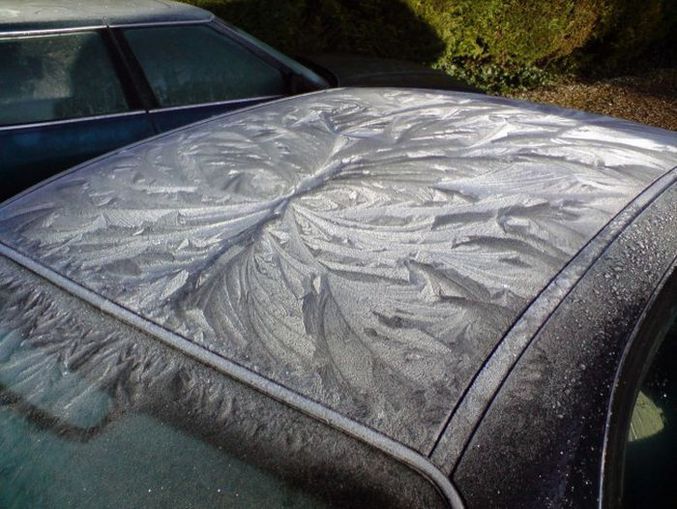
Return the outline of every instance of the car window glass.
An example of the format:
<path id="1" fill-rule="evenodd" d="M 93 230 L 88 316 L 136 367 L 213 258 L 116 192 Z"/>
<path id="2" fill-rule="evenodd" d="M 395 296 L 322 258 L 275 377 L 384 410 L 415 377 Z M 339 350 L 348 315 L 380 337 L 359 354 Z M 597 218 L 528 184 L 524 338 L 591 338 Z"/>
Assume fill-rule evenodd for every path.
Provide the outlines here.
<path id="1" fill-rule="evenodd" d="M 674 484 L 677 475 L 677 386 L 677 317 L 673 316 L 662 330 L 667 332 L 662 343 L 653 360 L 639 391 L 633 410 L 628 435 L 625 461 L 624 488 L 624 507 L 677 507 L 677 491 Z"/>
<path id="2" fill-rule="evenodd" d="M 40 122 L 123 112 L 129 110 L 124 94 L 104 43 L 100 35 L 94 31 L 67 34 L 13 38 L 0 38 L 0 125 Z"/>
<path id="3" fill-rule="evenodd" d="M 210 28 L 202 26 L 163 27 L 131 29 L 125 30 L 125 36 L 142 67 L 160 105 L 166 107 L 286 94 L 285 78 L 280 71 L 234 41 Z"/>

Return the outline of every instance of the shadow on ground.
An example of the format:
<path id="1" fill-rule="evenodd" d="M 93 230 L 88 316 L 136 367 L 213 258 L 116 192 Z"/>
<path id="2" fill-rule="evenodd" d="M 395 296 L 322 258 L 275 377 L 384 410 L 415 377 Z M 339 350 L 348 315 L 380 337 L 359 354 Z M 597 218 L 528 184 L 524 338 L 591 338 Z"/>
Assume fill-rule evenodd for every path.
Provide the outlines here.
<path id="1" fill-rule="evenodd" d="M 327 52 L 336 52 L 395 58 L 427 63 L 435 61 L 444 52 L 444 43 L 427 23 L 421 19 L 403 2 L 398 0 L 189 0 L 193 3 L 211 11 L 223 19 L 245 30 L 277 48 L 291 55 L 303 55 Z"/>

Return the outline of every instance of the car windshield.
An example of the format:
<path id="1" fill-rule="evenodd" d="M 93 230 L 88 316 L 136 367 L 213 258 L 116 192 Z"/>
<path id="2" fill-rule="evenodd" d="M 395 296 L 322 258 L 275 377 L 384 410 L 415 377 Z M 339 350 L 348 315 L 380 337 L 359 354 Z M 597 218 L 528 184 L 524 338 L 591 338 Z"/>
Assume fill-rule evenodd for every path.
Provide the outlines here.
<path id="1" fill-rule="evenodd" d="M 21 399 L 9 405 L 6 389 L 1 397 L 6 401 L 0 407 L 0 441 L 3 451 L 0 461 L 0 507 L 71 507 L 75 506 L 122 507 L 206 507 L 241 505 L 248 506 L 319 507 L 318 502 L 218 447 L 150 416 L 134 413 L 124 415 L 94 433 L 95 428 L 79 428 L 65 423 L 60 427 L 42 426 L 39 408 L 25 414 L 16 408 L 22 406 Z M 93 402 L 99 403 L 96 393 L 92 391 Z M 60 392 L 52 397 L 64 397 Z"/>

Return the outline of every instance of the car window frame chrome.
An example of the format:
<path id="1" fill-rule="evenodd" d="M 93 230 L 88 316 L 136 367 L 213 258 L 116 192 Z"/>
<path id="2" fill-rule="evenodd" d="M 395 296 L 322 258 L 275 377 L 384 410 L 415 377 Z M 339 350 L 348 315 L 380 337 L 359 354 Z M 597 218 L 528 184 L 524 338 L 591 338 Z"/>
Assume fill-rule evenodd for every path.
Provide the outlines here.
<path id="1" fill-rule="evenodd" d="M 296 59 L 283 54 L 283 56 L 293 61 L 325 82 L 326 87 L 319 87 L 290 67 L 273 54 L 269 53 L 266 49 L 246 39 L 238 28 L 215 16 L 213 23 L 217 29 L 235 41 L 245 46 L 251 51 L 265 59 L 270 59 L 272 66 L 274 62 L 281 67 L 290 76 L 300 76 L 303 81 L 315 91 L 327 88 L 331 88 L 332 84 L 319 73 Z M 272 51 L 277 51 L 276 49 L 271 47 Z"/>
<path id="2" fill-rule="evenodd" d="M 243 47 L 256 56 L 263 60 L 270 65 L 276 67 L 285 77 L 295 74 L 292 69 L 262 48 L 243 38 L 225 22 L 217 18 L 216 17 L 211 26 L 218 32 L 227 37 L 232 41 Z"/>
<path id="3" fill-rule="evenodd" d="M 135 110 L 125 112 L 113 113 L 80 117 L 76 117 L 58 120 L 43 121 L 23 124 L 10 124 L 0 126 L 0 133 L 8 131 L 15 131 L 58 126 L 97 121 L 122 118 L 127 117 L 148 115 L 146 110 Z"/>
<path id="4" fill-rule="evenodd" d="M 210 102 L 166 107 L 155 108 L 148 110 L 149 114 L 187 110 L 195 110 L 212 107 L 242 104 L 243 103 L 253 103 L 266 101 L 270 101 L 286 97 L 285 95 L 270 95 L 268 96 L 260 96 L 238 99 L 234 99 Z"/>
<path id="5" fill-rule="evenodd" d="M 182 20 L 160 21 L 142 21 L 130 23 L 107 23 L 106 26 L 111 29 L 145 28 L 148 27 L 176 26 L 189 25 L 207 25 L 213 22 L 217 18 L 213 15 L 211 18 L 202 20 Z"/>
<path id="6" fill-rule="evenodd" d="M 105 29 L 106 27 L 105 23 L 100 23 L 102 24 L 76 26 L 65 28 L 32 29 L 12 31 L 0 32 L 0 39 L 20 37 L 27 37 L 49 35 L 67 34 L 75 32 L 98 30 Z"/>

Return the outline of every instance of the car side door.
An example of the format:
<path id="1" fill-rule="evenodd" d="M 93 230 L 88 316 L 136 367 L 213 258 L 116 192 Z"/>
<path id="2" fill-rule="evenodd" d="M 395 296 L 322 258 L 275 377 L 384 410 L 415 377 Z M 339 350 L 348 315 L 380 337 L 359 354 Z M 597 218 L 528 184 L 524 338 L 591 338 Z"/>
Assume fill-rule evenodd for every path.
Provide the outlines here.
<path id="1" fill-rule="evenodd" d="M 158 131 L 164 131 L 219 114 L 289 95 L 292 91 L 292 73 L 283 65 L 271 57 L 213 25 L 202 23 L 127 27 L 113 29 L 116 38 L 140 76 L 141 87 L 146 87 L 150 101 L 150 115 Z"/>
<path id="2" fill-rule="evenodd" d="M 54 33 L 41 33 L 0 36 L 0 174 L 2 181 L 0 188 L 0 201 L 62 170 L 103 153 L 151 135 L 155 132 L 147 113 L 138 100 L 131 85 L 122 73 L 122 64 L 112 48 L 107 30 L 102 28 Z"/>

